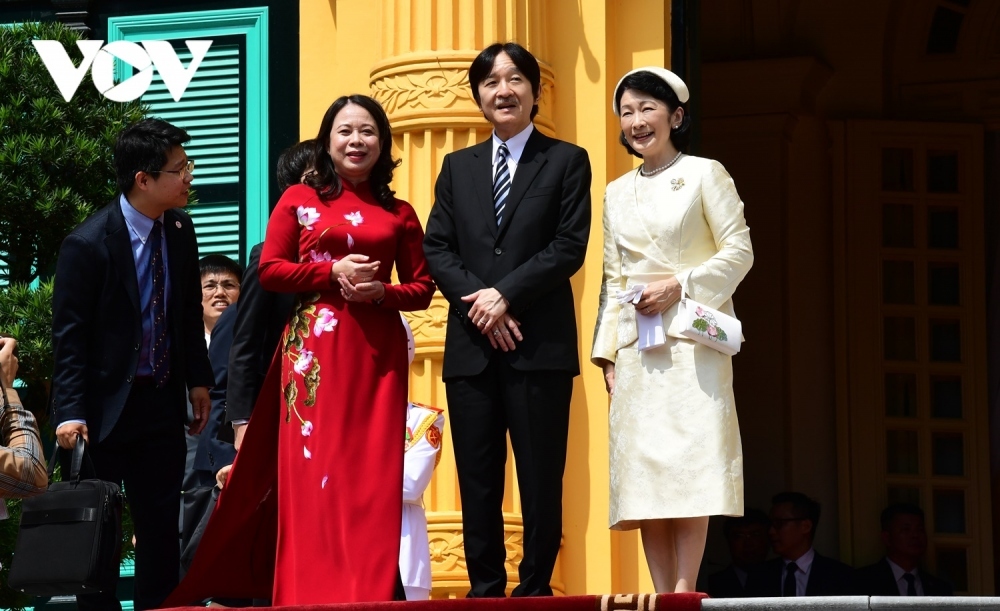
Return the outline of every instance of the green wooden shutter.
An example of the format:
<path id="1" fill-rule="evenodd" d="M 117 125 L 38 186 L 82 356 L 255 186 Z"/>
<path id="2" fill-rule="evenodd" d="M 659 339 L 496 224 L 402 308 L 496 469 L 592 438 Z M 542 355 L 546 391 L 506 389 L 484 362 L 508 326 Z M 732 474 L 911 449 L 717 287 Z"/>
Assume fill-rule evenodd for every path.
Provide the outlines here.
<path id="1" fill-rule="evenodd" d="M 241 141 L 243 112 L 241 107 L 243 94 L 240 43 L 224 43 L 216 38 L 180 101 L 174 101 L 158 73 L 154 73 L 153 82 L 142 99 L 150 108 L 150 116 L 156 116 L 188 131 L 192 139 L 185 147 L 188 157 L 196 162 L 194 187 L 200 203 L 188 209 L 194 221 L 200 254 L 222 254 L 238 261 L 240 257 L 240 194 L 245 191 L 242 178 Z M 192 56 L 182 41 L 173 41 L 178 58 L 186 68 Z"/>

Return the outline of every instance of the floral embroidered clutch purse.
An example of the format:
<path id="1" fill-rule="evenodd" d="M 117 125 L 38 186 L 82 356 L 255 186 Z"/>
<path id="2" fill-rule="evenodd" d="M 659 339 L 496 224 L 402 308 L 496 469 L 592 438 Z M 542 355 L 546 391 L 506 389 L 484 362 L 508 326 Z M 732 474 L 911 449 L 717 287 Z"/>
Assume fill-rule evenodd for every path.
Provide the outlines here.
<path id="1" fill-rule="evenodd" d="M 742 323 L 736 318 L 704 305 L 695 301 L 689 297 L 685 296 L 681 300 L 678 315 L 684 322 L 684 330 L 680 333 L 686 337 L 732 357 L 740 351 L 742 340 Z"/>

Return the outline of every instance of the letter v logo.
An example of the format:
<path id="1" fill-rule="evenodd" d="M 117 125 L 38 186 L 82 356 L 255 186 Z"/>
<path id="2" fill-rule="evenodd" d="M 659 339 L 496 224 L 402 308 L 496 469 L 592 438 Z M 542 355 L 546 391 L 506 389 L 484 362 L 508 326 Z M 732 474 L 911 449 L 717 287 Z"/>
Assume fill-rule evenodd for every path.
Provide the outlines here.
<path id="1" fill-rule="evenodd" d="M 76 44 L 83 55 L 83 59 L 78 67 L 74 66 L 68 54 L 60 42 L 52 40 L 32 40 L 33 44 L 65 101 L 70 102 L 88 70 L 102 47 L 104 41 L 96 40 L 77 40 Z"/>
<path id="2" fill-rule="evenodd" d="M 163 80 L 174 101 L 179 101 L 212 44 L 211 40 L 189 40 L 185 42 L 192 56 L 188 68 L 184 69 L 171 44 L 166 41 L 156 41 L 149 40 L 141 42 Z"/>

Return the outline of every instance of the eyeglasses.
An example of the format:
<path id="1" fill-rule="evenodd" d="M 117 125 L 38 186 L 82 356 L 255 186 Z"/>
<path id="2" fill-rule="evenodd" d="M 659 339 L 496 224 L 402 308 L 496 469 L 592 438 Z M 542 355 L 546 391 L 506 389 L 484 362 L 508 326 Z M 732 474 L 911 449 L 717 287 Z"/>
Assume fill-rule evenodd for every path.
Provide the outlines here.
<path id="1" fill-rule="evenodd" d="M 240 290 L 241 285 L 230 281 L 224 281 L 220 283 L 214 282 L 205 283 L 202 287 L 203 293 L 214 293 L 220 286 L 224 291 L 228 293 Z"/>
<path id="2" fill-rule="evenodd" d="M 195 164 L 194 160 L 189 159 L 183 169 L 179 170 L 154 170 L 147 173 L 153 174 L 158 173 L 171 173 L 178 174 L 182 179 L 185 173 L 189 174 L 193 176 Z"/>

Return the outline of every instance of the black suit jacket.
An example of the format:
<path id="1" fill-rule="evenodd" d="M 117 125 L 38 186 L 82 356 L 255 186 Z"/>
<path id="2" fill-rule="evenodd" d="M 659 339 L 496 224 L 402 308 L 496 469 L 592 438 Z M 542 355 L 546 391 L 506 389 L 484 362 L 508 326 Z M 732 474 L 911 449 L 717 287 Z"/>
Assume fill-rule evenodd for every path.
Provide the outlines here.
<path id="1" fill-rule="evenodd" d="M 871 596 L 899 596 L 899 590 L 891 568 L 886 558 L 883 557 L 880 561 L 857 570 L 857 581 L 862 593 Z M 920 569 L 918 574 L 925 596 L 953 596 L 952 586 L 945 581 Z"/>
<path id="2" fill-rule="evenodd" d="M 723 570 L 713 574 L 708 577 L 707 593 L 713 598 L 742 598 L 747 596 L 746 589 L 737 576 L 734 566 L 731 564 Z"/>
<path id="3" fill-rule="evenodd" d="M 229 374 L 226 414 L 226 422 L 249 419 L 283 331 L 295 305 L 295 295 L 265 291 L 260 284 L 258 274 L 262 243 L 253 247 L 241 284 L 240 298 L 237 302 L 228 368 Z M 232 428 L 223 426 L 223 433 L 232 434 Z"/>
<path id="4" fill-rule="evenodd" d="M 861 594 L 856 582 L 854 569 L 843 563 L 816 553 L 811 567 L 805 596 L 848 596 Z M 781 597 L 784 572 L 784 561 L 780 558 L 774 558 L 767 561 L 749 573 L 746 586 L 747 596 L 756 597 Z"/>
<path id="5" fill-rule="evenodd" d="M 194 470 L 214 472 L 231 463 L 235 460 L 236 451 L 231 440 L 227 440 L 224 435 L 220 437 L 220 433 L 228 428 L 231 433 L 232 428 L 225 425 L 230 349 L 232 345 L 234 322 L 237 312 L 235 303 L 222 312 L 212 331 L 208 354 L 213 369 L 215 383 L 210 392 L 211 402 L 211 411 L 205 427 L 199 437 L 194 463 Z"/>
<path id="6" fill-rule="evenodd" d="M 87 219 L 63 240 L 58 258 L 53 298 L 53 411 L 56 424 L 73 419 L 86 419 L 92 442 L 105 439 L 117 422 L 130 391 L 137 369 L 142 337 L 138 284 L 128 228 L 117 195 L 112 202 Z M 214 385 L 204 338 L 198 252 L 195 233 L 190 217 L 181 210 L 167 210 L 163 221 L 170 287 L 167 313 L 170 339 L 170 382 L 165 390 L 177 406 L 179 423 L 184 421 L 186 388 Z"/>
<path id="7" fill-rule="evenodd" d="M 435 202 L 428 219 L 423 247 L 434 279 L 450 305 L 442 376 L 445 380 L 482 373 L 494 352 L 488 339 L 466 317 L 472 304 L 461 301 L 461 297 L 492 286 L 510 302 L 509 313 L 520 321 L 524 339 L 513 352 L 501 353 L 516 370 L 559 370 L 579 374 L 576 318 L 570 278 L 583 264 L 590 232 L 591 214 L 591 167 L 585 149 L 546 136 L 535 129 L 528 139 L 514 175 L 501 225 L 497 228 L 492 191 L 492 140 L 446 155 L 435 187 Z"/>

